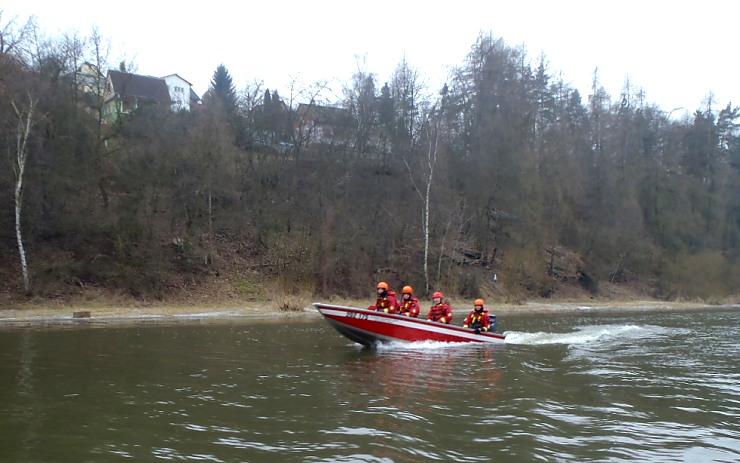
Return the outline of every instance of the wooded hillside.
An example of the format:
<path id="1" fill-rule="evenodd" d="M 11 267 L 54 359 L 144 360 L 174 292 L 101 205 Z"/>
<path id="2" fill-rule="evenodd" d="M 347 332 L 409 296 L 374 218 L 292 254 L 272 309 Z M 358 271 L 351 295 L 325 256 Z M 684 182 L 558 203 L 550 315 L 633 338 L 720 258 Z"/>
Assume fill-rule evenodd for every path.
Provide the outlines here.
<path id="1" fill-rule="evenodd" d="M 410 283 L 421 297 L 436 289 L 464 297 L 492 294 L 500 284 L 506 297 L 556 296 L 571 285 L 598 296 L 603 285 L 629 285 L 652 297 L 722 299 L 737 293 L 740 274 L 740 138 L 738 107 L 717 108 L 711 98 L 689 118 L 677 120 L 628 83 L 619 96 L 607 95 L 594 74 L 592 94 L 584 95 L 555 78 L 544 58 L 533 60 L 523 50 L 483 33 L 442 89 L 425 88 L 415 68 L 403 61 L 385 83 L 370 71 L 357 73 L 345 86 L 341 101 L 322 100 L 319 86 L 297 87 L 290 102 L 258 84 L 237 90 L 224 65 L 215 70 L 210 88 L 198 110 L 177 112 L 154 104 L 109 124 L 103 116 L 101 96 L 81 91 L 74 75 L 84 61 L 109 69 L 98 37 L 66 37 L 39 44 L 23 26 L 4 28 L 0 53 L 0 141 L 5 167 L 0 170 L 0 291 L 13 295 L 61 296 L 103 289 L 137 297 L 166 299 L 204 290 L 217 280 L 238 297 L 254 297 L 268 282 L 286 293 L 367 297 L 379 279 L 397 288 Z M 24 249 L 28 279 L 24 285 L 21 245 Z"/>

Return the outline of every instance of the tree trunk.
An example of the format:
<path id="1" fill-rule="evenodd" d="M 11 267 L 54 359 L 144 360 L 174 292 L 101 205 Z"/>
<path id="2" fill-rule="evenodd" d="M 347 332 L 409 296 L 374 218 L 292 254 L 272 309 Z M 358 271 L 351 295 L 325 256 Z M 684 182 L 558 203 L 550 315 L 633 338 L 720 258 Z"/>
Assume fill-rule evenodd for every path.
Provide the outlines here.
<path id="1" fill-rule="evenodd" d="M 15 102 L 11 102 L 18 119 L 16 154 L 14 165 L 14 170 L 16 175 L 15 196 L 15 222 L 16 236 L 23 276 L 24 290 L 26 294 L 31 294 L 31 288 L 27 262 L 25 251 L 23 244 L 21 221 L 22 213 L 23 178 L 24 174 L 28 148 L 27 144 L 31 129 L 36 105 L 36 101 L 28 94 L 29 102 L 27 110 L 23 110 L 19 109 Z"/>
<path id="2" fill-rule="evenodd" d="M 209 247 L 207 263 L 209 265 L 213 264 L 214 258 L 214 252 L 213 221 L 213 217 L 212 188 L 209 187 L 208 196 L 208 233 Z"/>
<path id="3" fill-rule="evenodd" d="M 28 271 L 26 256 L 23 244 L 21 226 L 21 208 L 22 186 L 22 176 L 23 168 L 18 169 L 20 174 L 17 180 L 15 190 L 15 220 L 16 236 L 23 275 L 24 288 L 25 294 L 30 294 L 30 281 Z"/>
<path id="4" fill-rule="evenodd" d="M 429 264 L 430 220 L 431 192 L 437 155 L 437 140 L 438 130 L 435 130 L 433 137 L 429 135 L 429 147 L 426 156 L 427 177 L 425 180 L 425 189 L 424 193 L 418 188 L 413 178 L 413 173 L 408 163 L 404 158 L 404 161 L 409 172 L 409 177 L 414 187 L 422 200 L 424 207 L 422 213 L 422 229 L 424 241 L 424 255 L 423 270 L 425 286 L 425 291 L 429 293 Z"/>
<path id="5" fill-rule="evenodd" d="M 433 174 L 433 168 L 430 172 L 426 188 L 426 192 L 424 200 L 425 205 L 423 230 L 424 238 L 424 265 L 423 263 L 425 286 L 425 292 L 428 293 L 429 291 L 428 258 L 429 252 L 429 237 L 430 233 L 429 228 L 430 204 L 430 192 Z"/>
<path id="6" fill-rule="evenodd" d="M 438 143 L 439 127 L 435 127 L 433 136 L 429 133 L 429 149 L 427 155 L 428 176 L 426 185 L 425 202 L 425 220 L 424 229 L 425 241 L 424 264 L 424 275 L 427 294 L 429 291 L 428 259 L 429 249 L 429 242 L 430 228 L 429 224 L 430 216 L 431 188 L 433 181 L 435 168 L 437 157 Z"/>

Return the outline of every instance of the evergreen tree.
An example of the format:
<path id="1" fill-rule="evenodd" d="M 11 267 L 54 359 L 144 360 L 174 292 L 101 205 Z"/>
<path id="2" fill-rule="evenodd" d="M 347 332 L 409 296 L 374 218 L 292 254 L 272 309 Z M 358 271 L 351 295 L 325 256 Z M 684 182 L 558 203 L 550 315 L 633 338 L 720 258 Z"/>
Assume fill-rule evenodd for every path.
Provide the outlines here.
<path id="1" fill-rule="evenodd" d="M 380 125 L 389 131 L 394 127 L 394 105 L 390 88 L 387 82 L 386 82 L 381 89 L 378 101 L 378 118 Z"/>
<path id="2" fill-rule="evenodd" d="M 218 99 L 219 103 L 223 106 L 228 113 L 236 113 L 237 105 L 236 89 L 235 88 L 231 77 L 226 67 L 221 63 L 214 72 L 208 92 L 209 97 Z"/>
<path id="3" fill-rule="evenodd" d="M 214 105 L 220 107 L 226 116 L 228 122 L 232 127 L 235 138 L 235 144 L 242 146 L 248 146 L 251 142 L 247 125 L 245 118 L 240 114 L 237 93 L 231 77 L 225 66 L 221 63 L 214 72 L 209 88 L 204 97 L 204 105 Z"/>
<path id="4" fill-rule="evenodd" d="M 533 97 L 536 104 L 536 113 L 534 123 L 534 127 L 535 133 L 543 133 L 549 124 L 553 122 L 556 118 L 554 101 L 554 97 L 550 89 L 550 77 L 547 70 L 544 56 L 540 58 L 540 62 L 532 83 Z"/>
<path id="5" fill-rule="evenodd" d="M 391 93 L 394 104 L 396 126 L 394 135 L 394 149 L 406 149 L 413 144 L 420 125 L 419 117 L 420 105 L 422 98 L 421 94 L 422 89 L 419 74 L 404 58 L 397 66 L 393 73 L 391 89 Z"/>
<path id="6" fill-rule="evenodd" d="M 737 120 L 740 119 L 740 107 L 732 107 L 731 103 L 727 103 L 727 107 L 720 111 L 717 122 L 717 126 L 719 137 L 720 148 L 723 154 L 731 159 L 735 152 L 739 149 L 738 142 L 740 138 L 740 122 Z"/>

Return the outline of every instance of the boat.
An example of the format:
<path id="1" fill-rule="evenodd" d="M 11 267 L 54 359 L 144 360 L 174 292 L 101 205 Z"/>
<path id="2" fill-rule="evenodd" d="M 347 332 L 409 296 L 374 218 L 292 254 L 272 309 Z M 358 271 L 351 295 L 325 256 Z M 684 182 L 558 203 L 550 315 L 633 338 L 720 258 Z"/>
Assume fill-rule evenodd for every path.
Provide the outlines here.
<path id="1" fill-rule="evenodd" d="M 477 333 L 469 328 L 400 315 L 374 311 L 367 309 L 321 303 L 317 302 L 313 304 L 328 323 L 344 336 L 357 343 L 370 347 L 395 342 L 409 342 L 432 341 L 455 343 L 505 343 L 505 334 L 486 332 Z"/>

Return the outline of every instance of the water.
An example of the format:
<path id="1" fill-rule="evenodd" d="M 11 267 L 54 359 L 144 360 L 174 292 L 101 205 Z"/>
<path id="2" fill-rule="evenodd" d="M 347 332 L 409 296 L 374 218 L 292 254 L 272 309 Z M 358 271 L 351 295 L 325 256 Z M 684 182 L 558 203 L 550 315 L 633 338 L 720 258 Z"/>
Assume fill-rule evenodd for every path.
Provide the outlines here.
<path id="1" fill-rule="evenodd" d="M 367 350 L 349 342 L 318 317 L 255 321 L 202 322 L 101 327 L 83 322 L 45 328 L 0 329 L 0 460 L 4 462 L 108 462 L 141 461 L 269 462 L 412 462 L 445 461 L 480 462 L 740 462 L 740 308 L 703 310 L 499 316 L 499 331 L 509 330 L 506 345 L 452 345 L 432 343 Z"/>

